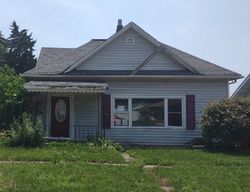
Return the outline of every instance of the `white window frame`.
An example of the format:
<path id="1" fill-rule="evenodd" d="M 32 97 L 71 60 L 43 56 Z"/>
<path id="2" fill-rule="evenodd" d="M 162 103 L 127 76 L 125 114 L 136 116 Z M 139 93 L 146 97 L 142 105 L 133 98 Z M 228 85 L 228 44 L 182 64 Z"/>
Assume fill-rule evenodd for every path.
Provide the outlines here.
<path id="1" fill-rule="evenodd" d="M 130 115 L 131 117 L 130 112 L 130 106 L 131 108 L 130 103 L 130 99 L 127 97 L 111 97 L 111 127 L 118 128 L 129 128 L 131 127 L 130 122 Z M 128 126 L 118 126 L 114 125 L 114 121 L 115 109 L 115 99 L 127 99 L 128 101 L 128 114 L 129 122 Z"/>
<path id="2" fill-rule="evenodd" d="M 134 128 L 164 128 L 165 126 L 165 121 L 166 117 L 165 110 L 165 98 L 161 97 L 132 97 L 131 100 L 131 119 L 132 117 L 132 99 L 163 99 L 164 103 L 163 105 L 164 109 L 164 125 L 162 126 L 132 126 L 132 118 L 131 121 L 131 127 Z"/>
<path id="3" fill-rule="evenodd" d="M 131 46 L 131 45 L 135 45 L 135 38 L 133 37 L 126 37 L 126 45 Z M 129 40 L 132 40 L 132 43 L 130 45 Z"/>
<path id="4" fill-rule="evenodd" d="M 169 128 L 186 128 L 186 106 L 185 108 L 186 104 L 186 101 L 184 96 L 179 97 L 171 96 L 172 97 L 167 97 L 166 100 L 165 113 L 166 111 L 166 120 L 165 125 Z M 168 123 L 168 99 L 181 99 L 182 109 L 182 126 L 170 126 Z"/>
<path id="5" fill-rule="evenodd" d="M 143 96 L 111 96 L 111 127 L 114 128 L 166 128 L 173 129 L 171 128 L 185 129 L 186 127 L 186 101 L 185 96 L 145 96 L 141 95 Z M 163 99 L 164 101 L 164 126 L 132 126 L 132 99 Z M 182 103 L 182 126 L 169 126 L 168 123 L 168 99 L 181 99 Z M 128 126 L 116 126 L 114 125 L 115 103 L 115 99 L 128 99 L 128 108 L 129 122 Z"/>

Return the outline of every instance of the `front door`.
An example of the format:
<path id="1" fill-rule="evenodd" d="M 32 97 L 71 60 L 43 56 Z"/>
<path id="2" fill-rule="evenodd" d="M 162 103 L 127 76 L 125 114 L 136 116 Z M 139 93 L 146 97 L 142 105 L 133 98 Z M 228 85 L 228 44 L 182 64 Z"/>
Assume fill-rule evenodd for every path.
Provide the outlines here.
<path id="1" fill-rule="evenodd" d="M 69 116 L 70 110 L 69 106 L 70 102 L 69 101 L 69 97 L 51 97 L 51 136 L 54 137 L 69 137 Z"/>

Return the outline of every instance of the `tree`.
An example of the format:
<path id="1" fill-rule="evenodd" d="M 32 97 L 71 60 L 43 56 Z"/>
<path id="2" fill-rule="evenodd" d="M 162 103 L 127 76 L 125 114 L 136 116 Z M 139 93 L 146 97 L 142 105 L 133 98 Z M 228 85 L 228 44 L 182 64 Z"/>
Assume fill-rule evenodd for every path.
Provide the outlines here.
<path id="1" fill-rule="evenodd" d="M 5 63 L 5 57 L 7 50 L 7 41 L 3 36 L 0 30 L 0 67 L 4 65 Z"/>
<path id="2" fill-rule="evenodd" d="M 12 69 L 6 65 L 0 68 L 0 129 L 7 129 L 11 128 L 9 127 L 14 118 L 19 116 L 25 111 L 27 111 L 30 106 L 28 103 L 31 99 L 30 97 L 31 97 L 26 91 L 23 86 L 24 82 L 23 78 L 15 73 L 13 69 Z"/>
<path id="3" fill-rule="evenodd" d="M 22 73 L 34 67 L 36 63 L 36 59 L 34 53 L 34 46 L 36 42 L 37 41 L 32 38 L 32 33 L 28 34 L 27 29 L 19 30 L 19 26 L 17 25 L 15 21 L 14 20 L 10 27 L 11 31 L 10 37 L 8 39 L 8 52 L 6 58 L 6 62 L 8 66 L 14 69 L 17 74 Z"/>

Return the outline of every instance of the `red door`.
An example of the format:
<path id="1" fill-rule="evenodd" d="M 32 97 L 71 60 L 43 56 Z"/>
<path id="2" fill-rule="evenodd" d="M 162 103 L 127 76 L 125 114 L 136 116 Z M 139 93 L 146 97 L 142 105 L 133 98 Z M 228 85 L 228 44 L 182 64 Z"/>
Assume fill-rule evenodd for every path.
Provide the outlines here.
<path id="1" fill-rule="evenodd" d="M 70 111 L 69 104 L 69 97 L 51 97 L 51 136 L 54 137 L 69 137 L 69 115 Z"/>

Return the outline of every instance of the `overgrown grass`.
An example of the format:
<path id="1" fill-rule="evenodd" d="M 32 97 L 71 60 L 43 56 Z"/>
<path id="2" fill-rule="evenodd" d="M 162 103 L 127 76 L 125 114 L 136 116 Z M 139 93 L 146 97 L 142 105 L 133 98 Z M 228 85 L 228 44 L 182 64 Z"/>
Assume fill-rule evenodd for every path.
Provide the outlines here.
<path id="1" fill-rule="evenodd" d="M 12 147 L 8 147 L 1 145 L 0 148 L 0 160 L 4 160 L 27 161 L 49 161 L 54 162 L 67 161 L 71 161 L 78 162 L 76 161 L 89 162 L 98 162 L 121 163 L 125 162 L 121 156 L 119 151 L 110 149 L 104 150 L 100 148 L 95 147 L 90 147 L 86 144 L 81 143 L 63 142 L 49 142 L 45 147 L 41 148 L 30 148 Z"/>
<path id="2" fill-rule="evenodd" d="M 60 163 L 58 164 L 23 164 L 7 165 L 5 164 L 0 167 L 0 183 L 4 183 L 4 191 L 29 192 L 44 192 L 48 191 L 59 192 L 65 191 L 70 192 L 83 191 L 104 192 L 108 191 L 109 192 L 129 191 L 144 192 L 160 191 L 157 181 L 156 181 L 150 176 L 141 171 L 138 167 L 130 166 L 128 167 L 116 166 L 88 165 L 80 163 Z"/>
<path id="3" fill-rule="evenodd" d="M 143 164 L 149 164 L 168 165 L 169 167 L 160 166 L 153 170 L 155 174 L 162 178 L 165 178 L 175 187 L 176 191 L 192 192 L 195 191 L 209 192 L 220 191 L 250 191 L 250 153 L 247 152 L 243 153 L 232 153 L 212 152 L 200 150 L 171 148 L 157 149 L 148 149 L 136 148 L 134 149 L 129 149 L 128 152 L 130 154 Z"/>
<path id="4" fill-rule="evenodd" d="M 30 191 L 129 191 L 160 191 L 159 187 L 159 183 L 163 182 L 174 186 L 176 191 L 192 192 L 195 191 L 210 192 L 229 191 L 250 191 L 250 157 L 249 152 L 229 152 L 213 152 L 195 149 L 173 148 L 131 148 L 126 151 L 136 159 L 126 166 L 100 165 L 87 164 L 87 162 L 92 162 L 125 163 L 121 156 L 121 152 L 113 148 L 99 148 L 98 145 L 94 145 L 66 142 L 51 142 L 43 148 L 29 149 L 0 146 L 0 160 L 44 161 L 49 161 L 52 163 L 44 164 L 27 163 L 15 164 L 5 163 L 0 165 L 0 191 L 15 191 L 19 192 Z M 143 171 L 142 166 L 145 164 L 150 164 L 158 165 L 160 166 L 150 171 Z"/>

